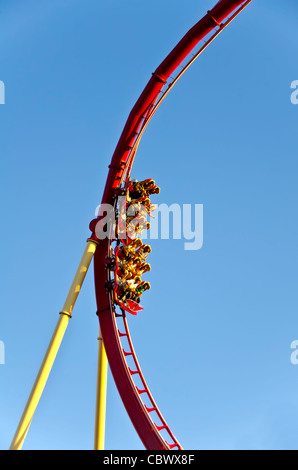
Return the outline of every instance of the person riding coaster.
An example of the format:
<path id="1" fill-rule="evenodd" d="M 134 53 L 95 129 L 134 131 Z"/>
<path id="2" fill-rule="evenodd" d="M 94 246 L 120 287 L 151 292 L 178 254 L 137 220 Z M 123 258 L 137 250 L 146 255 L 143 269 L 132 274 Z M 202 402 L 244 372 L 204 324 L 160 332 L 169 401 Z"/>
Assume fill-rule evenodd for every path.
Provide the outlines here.
<path id="1" fill-rule="evenodd" d="M 150 246 L 151 245 L 146 244 L 144 245 L 143 245 L 135 251 L 135 256 L 137 256 L 143 259 L 144 260 L 146 260 L 149 254 L 152 250 Z"/>
<path id="2" fill-rule="evenodd" d="M 150 289 L 151 287 L 149 282 L 142 282 L 136 287 L 135 287 L 127 282 L 124 282 L 124 283 L 118 286 L 117 295 L 120 301 L 124 302 L 128 300 L 131 300 L 137 303 L 140 303 L 140 299 L 142 295 L 145 291 Z"/>
<path id="3" fill-rule="evenodd" d="M 134 256 L 135 252 L 136 249 L 140 249 L 143 245 L 143 243 L 141 239 L 137 238 L 133 240 L 128 244 L 124 245 L 123 244 L 120 248 L 117 255 L 119 259 L 128 261 L 129 260 Z"/>
<path id="4" fill-rule="evenodd" d="M 157 207 L 156 205 L 151 203 L 149 197 L 144 197 L 134 200 L 130 200 L 132 201 L 127 204 L 127 215 L 133 216 L 137 216 L 139 215 L 144 216 L 148 215 L 152 217 L 151 213 L 155 211 Z"/>
<path id="5" fill-rule="evenodd" d="M 151 224 L 141 217 L 139 221 L 137 218 L 128 219 L 127 224 L 127 235 L 129 240 L 133 240 L 145 230 L 149 230 L 151 226 Z"/>
<path id="6" fill-rule="evenodd" d="M 151 179 L 146 179 L 148 180 L 140 181 L 141 182 L 136 181 L 132 182 L 129 188 L 129 195 L 131 199 L 138 199 L 143 197 L 147 197 L 151 194 L 158 194 L 160 193 L 160 189 L 159 187 L 155 185 L 155 181 Z"/>
<path id="7" fill-rule="evenodd" d="M 145 273 L 150 271 L 151 267 L 149 263 L 142 263 L 141 265 L 141 260 L 138 260 L 138 262 L 133 264 L 130 263 L 123 266 L 118 269 L 117 273 L 117 277 L 121 279 L 122 280 L 126 280 L 130 279 L 134 280 L 137 277 L 141 276 Z"/>

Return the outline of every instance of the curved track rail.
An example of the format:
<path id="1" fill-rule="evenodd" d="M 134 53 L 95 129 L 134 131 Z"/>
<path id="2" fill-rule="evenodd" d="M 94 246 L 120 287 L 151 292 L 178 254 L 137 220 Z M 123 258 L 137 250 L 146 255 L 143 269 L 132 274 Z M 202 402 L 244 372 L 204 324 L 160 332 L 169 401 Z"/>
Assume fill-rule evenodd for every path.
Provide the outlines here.
<path id="1" fill-rule="evenodd" d="M 112 279 L 112 271 L 109 264 L 109 260 L 112 254 L 111 239 L 100 240 L 94 259 L 95 289 L 100 327 L 111 371 L 117 387 L 127 412 L 138 434 L 146 449 L 151 450 L 167 450 L 171 449 L 180 450 L 181 446 L 168 426 L 152 397 L 141 370 L 135 353 L 129 331 L 125 312 L 117 313 L 111 291 L 106 287 Z M 249 4 L 252 0 L 220 0 L 182 39 L 156 70 L 132 110 L 130 114 L 113 155 L 101 204 L 115 204 L 115 190 L 120 188 L 129 177 L 136 152 L 141 138 L 148 124 L 163 100 L 179 79 L 194 61 L 234 18 Z M 91 239 L 98 240 L 96 235 L 101 229 L 101 219 L 97 218 L 91 222 L 90 227 L 92 234 Z M 181 69 L 174 79 L 172 75 L 180 65 Z M 203 41 L 199 50 L 195 52 L 195 48 Z"/>

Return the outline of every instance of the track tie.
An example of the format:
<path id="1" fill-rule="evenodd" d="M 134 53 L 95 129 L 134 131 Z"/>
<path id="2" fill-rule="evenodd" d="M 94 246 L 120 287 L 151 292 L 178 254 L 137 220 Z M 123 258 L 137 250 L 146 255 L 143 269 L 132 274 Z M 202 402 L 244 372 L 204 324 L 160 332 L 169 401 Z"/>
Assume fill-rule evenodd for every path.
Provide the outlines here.
<path id="1" fill-rule="evenodd" d="M 118 330 L 119 337 L 127 336 L 127 333 L 122 333 Z"/>
<path id="2" fill-rule="evenodd" d="M 141 394 L 148 392 L 147 391 L 146 389 L 139 389 L 137 386 L 136 388 L 138 393 Z"/>
<path id="3" fill-rule="evenodd" d="M 166 441 L 165 441 L 169 448 L 172 449 L 175 447 L 178 447 L 180 450 L 180 447 L 178 443 L 170 444 Z"/>
<path id="4" fill-rule="evenodd" d="M 127 352 L 123 349 L 122 348 L 125 357 L 129 356 L 133 354 L 132 352 Z"/>
<path id="5" fill-rule="evenodd" d="M 153 412 L 151 411 L 156 411 L 156 407 L 154 407 L 150 408 L 145 405 L 144 405 L 148 413 Z"/>
<path id="6" fill-rule="evenodd" d="M 158 431 L 160 431 L 164 429 L 168 429 L 167 425 L 165 425 L 159 426 L 155 424 L 157 423 L 154 423 Z"/>

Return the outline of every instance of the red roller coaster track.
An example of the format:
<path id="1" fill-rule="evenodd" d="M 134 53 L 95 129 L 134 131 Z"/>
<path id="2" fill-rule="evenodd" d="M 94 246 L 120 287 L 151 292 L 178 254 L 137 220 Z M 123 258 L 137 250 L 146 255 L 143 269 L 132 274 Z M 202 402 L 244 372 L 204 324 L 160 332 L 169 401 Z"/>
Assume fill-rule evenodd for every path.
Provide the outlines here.
<path id="1" fill-rule="evenodd" d="M 111 272 L 109 268 L 108 259 L 111 253 L 111 245 L 110 240 L 106 239 L 100 242 L 95 254 L 94 263 L 96 298 L 101 331 L 111 371 L 120 395 L 129 416 L 138 434 L 146 449 L 153 450 L 183 449 L 171 431 L 161 414 L 149 390 L 142 373 L 134 351 L 126 319 L 125 312 L 117 313 L 110 293 L 106 286 L 111 279 Z M 131 111 L 112 158 L 101 204 L 115 204 L 115 189 L 121 187 L 129 177 L 134 157 L 141 137 L 150 120 L 165 97 L 185 71 L 201 53 L 240 12 L 249 4 L 252 0 L 220 0 L 182 39 L 155 71 L 135 105 Z M 100 218 L 91 221 L 92 239 L 97 240 L 96 233 Z M 185 62 L 175 79 L 168 83 L 169 79 L 179 66 Z M 201 44 L 200 48 L 196 51 L 197 44 Z M 122 324 L 118 326 L 119 319 Z"/>

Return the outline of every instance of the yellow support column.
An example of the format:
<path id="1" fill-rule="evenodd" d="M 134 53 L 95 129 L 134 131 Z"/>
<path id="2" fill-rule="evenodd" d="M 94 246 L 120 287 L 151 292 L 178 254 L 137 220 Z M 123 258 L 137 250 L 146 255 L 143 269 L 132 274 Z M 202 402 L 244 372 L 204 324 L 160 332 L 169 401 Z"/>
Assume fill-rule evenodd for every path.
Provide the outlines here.
<path id="1" fill-rule="evenodd" d="M 107 384 L 107 377 L 108 363 L 106 354 L 102 338 L 100 333 L 98 340 L 99 340 L 98 351 L 98 359 L 97 382 L 96 402 L 95 423 L 94 446 L 94 450 L 104 450 L 105 438 L 105 430 L 106 408 Z"/>
<path id="2" fill-rule="evenodd" d="M 88 239 L 87 245 L 68 295 L 62 310 L 56 327 L 49 345 L 44 358 L 27 403 L 9 450 L 19 450 L 21 449 L 32 420 L 34 414 L 40 399 L 48 378 L 54 362 L 73 311 L 74 306 L 80 291 L 97 246 L 97 242 Z"/>

